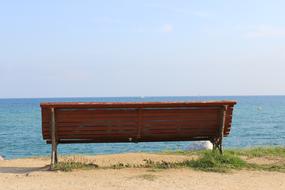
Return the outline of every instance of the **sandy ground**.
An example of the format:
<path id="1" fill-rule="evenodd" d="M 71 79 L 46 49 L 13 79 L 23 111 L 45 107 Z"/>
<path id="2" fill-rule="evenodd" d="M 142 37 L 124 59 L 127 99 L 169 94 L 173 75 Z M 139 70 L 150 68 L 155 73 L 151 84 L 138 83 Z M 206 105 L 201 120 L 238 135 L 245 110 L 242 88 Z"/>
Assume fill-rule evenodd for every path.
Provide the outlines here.
<path id="1" fill-rule="evenodd" d="M 221 190 L 225 189 L 260 190 L 266 190 L 270 189 L 285 190 L 285 173 L 271 172 L 247 171 L 237 171 L 225 174 L 217 173 L 195 171 L 190 169 L 179 169 L 153 170 L 141 168 L 110 169 L 79 170 L 71 172 L 48 171 L 49 158 L 30 158 L 28 159 L 21 159 L 0 161 L 0 190 L 56 190 L 91 190 L 104 189 L 111 190 L 115 189 L 124 190 L 132 189 L 141 190 L 151 189 L 156 190 L 185 189 L 189 190 L 193 189 L 206 190 L 210 189 Z M 143 163 L 143 159 L 150 159 L 154 161 L 181 161 L 190 157 L 179 155 L 162 155 L 139 153 L 129 153 L 127 154 L 108 155 L 96 156 L 76 156 L 60 158 L 61 160 L 69 160 L 93 162 L 101 166 L 106 166 L 118 163 L 125 163 L 136 164 Z"/>

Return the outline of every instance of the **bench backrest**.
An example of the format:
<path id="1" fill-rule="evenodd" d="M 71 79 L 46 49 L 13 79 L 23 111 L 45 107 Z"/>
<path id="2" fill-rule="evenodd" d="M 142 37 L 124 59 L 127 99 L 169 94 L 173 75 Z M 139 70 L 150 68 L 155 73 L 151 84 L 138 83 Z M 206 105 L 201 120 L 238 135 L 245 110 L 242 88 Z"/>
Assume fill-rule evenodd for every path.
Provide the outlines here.
<path id="1" fill-rule="evenodd" d="M 218 136 L 223 129 L 223 135 L 226 136 L 230 133 L 232 119 L 233 107 L 236 103 L 235 101 L 210 101 L 206 102 L 148 102 L 98 103 L 94 102 L 78 103 L 41 103 L 42 115 L 42 132 L 43 138 L 50 144 L 51 138 L 52 116 L 52 109 L 54 109 L 55 137 L 58 143 L 118 142 L 139 142 L 174 141 L 208 140 Z M 223 122 L 225 126 L 221 126 Z"/>

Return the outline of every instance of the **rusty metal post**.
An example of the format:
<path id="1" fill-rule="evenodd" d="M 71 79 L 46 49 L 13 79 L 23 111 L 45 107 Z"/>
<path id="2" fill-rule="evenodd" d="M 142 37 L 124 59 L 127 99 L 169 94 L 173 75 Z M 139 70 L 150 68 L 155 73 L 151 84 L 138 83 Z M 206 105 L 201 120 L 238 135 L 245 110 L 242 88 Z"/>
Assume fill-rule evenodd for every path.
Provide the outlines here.
<path id="1" fill-rule="evenodd" d="M 55 163 L 58 163 L 58 151 L 57 150 L 58 142 L 56 140 L 55 153 Z"/>
<path id="2" fill-rule="evenodd" d="M 52 149 L 51 156 L 51 164 L 50 168 L 53 169 L 55 163 L 57 163 L 57 145 L 55 131 L 55 109 L 53 108 L 51 108 L 51 139 L 52 143 L 51 145 Z"/>
<path id="3" fill-rule="evenodd" d="M 223 106 L 221 110 L 220 126 L 219 129 L 219 136 L 217 145 L 219 150 L 222 155 L 223 153 L 223 148 L 222 143 L 224 135 L 225 120 L 226 114 L 227 106 Z"/>

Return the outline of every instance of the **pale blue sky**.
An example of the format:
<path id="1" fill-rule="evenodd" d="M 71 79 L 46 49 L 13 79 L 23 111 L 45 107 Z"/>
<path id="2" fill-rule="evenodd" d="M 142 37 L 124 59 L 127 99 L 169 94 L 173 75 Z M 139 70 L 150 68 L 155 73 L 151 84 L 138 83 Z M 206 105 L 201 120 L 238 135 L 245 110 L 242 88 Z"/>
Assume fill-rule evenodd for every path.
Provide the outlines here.
<path id="1" fill-rule="evenodd" d="M 0 98 L 29 97 L 76 97 L 153 96 L 233 95 L 285 95 L 285 1 L 279 0 L 157 0 L 70 1 L 51 0 L 47 1 L 6 1 L 2 0 L 0 6 Z"/>

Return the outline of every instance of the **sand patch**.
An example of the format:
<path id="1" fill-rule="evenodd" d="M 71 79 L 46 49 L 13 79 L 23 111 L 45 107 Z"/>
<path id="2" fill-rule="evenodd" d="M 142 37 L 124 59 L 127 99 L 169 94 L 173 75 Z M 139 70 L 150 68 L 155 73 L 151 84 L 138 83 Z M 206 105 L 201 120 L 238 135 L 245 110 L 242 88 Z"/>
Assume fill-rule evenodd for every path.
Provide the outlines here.
<path id="1" fill-rule="evenodd" d="M 63 157 L 59 160 L 64 161 L 71 161 L 96 164 L 100 167 L 107 167 L 120 163 L 134 165 L 144 164 L 146 162 L 143 160 L 151 160 L 155 162 L 163 161 L 172 162 L 179 162 L 190 159 L 194 159 L 198 157 L 197 156 L 177 155 L 158 154 L 142 153 L 127 153 L 123 154 L 113 154 L 107 155 L 87 156 L 79 156 L 81 155 Z"/>
<path id="2" fill-rule="evenodd" d="M 26 159 L 6 160 L 0 162 L 0 189 L 11 190 L 21 189 L 22 190 L 51 190 L 64 190 L 68 189 L 77 190 L 97 190 L 101 189 L 112 190 L 127 190 L 131 189 L 142 190 L 148 189 L 161 190 L 185 189 L 210 190 L 214 189 L 225 190 L 231 189 L 234 190 L 244 189 L 242 190 L 269 190 L 267 189 L 281 190 L 285 189 L 285 173 L 276 172 L 254 171 L 235 171 L 231 173 L 216 173 L 196 171 L 187 168 L 158 170 L 146 168 L 103 169 L 83 170 L 77 170 L 70 172 L 53 172 L 49 171 L 47 166 L 50 162 L 49 158 L 30 158 Z M 102 166 L 106 166 L 118 163 L 128 163 L 139 164 L 145 159 L 150 159 L 154 161 L 182 161 L 186 159 L 192 159 L 192 156 L 176 155 L 164 155 L 141 153 L 130 153 L 126 154 L 107 155 L 93 156 L 75 156 L 60 158 L 63 159 L 74 159 L 78 161 L 90 161 Z"/>

